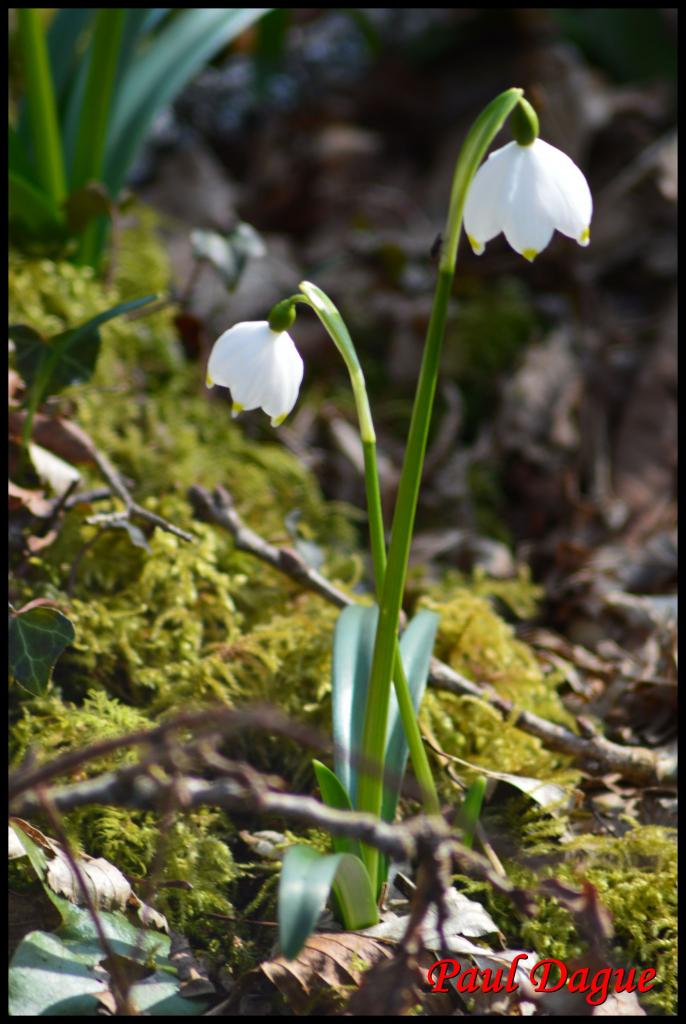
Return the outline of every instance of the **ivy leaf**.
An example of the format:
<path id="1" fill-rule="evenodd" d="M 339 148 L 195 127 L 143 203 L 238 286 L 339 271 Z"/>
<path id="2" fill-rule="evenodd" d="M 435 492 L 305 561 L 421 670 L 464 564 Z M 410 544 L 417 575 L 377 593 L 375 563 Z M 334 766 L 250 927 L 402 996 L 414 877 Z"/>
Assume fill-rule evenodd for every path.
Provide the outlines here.
<path id="1" fill-rule="evenodd" d="M 42 694 L 48 682 L 53 666 L 66 647 L 76 639 L 73 623 L 62 613 L 54 608 L 42 606 L 33 608 L 21 613 L 9 613 L 9 659 L 10 669 L 15 679 L 34 695 Z"/>

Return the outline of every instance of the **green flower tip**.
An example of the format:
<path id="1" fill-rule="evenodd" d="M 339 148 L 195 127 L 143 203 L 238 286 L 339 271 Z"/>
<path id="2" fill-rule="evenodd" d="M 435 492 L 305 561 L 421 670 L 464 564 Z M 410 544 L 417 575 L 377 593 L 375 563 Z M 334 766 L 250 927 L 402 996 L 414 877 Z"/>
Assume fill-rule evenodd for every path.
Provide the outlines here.
<path id="1" fill-rule="evenodd" d="M 280 333 L 288 330 L 294 322 L 296 316 L 295 303 L 290 299 L 286 299 L 276 304 L 272 309 L 268 318 L 269 327 L 276 333 Z"/>

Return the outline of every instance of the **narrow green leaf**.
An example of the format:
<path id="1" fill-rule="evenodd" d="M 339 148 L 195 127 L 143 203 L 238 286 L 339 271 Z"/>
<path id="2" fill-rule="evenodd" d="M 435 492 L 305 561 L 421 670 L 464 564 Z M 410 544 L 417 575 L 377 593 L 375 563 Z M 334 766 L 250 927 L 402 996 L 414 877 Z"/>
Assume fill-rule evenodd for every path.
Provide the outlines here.
<path id="1" fill-rule="evenodd" d="M 48 195 L 29 179 L 15 171 L 9 170 L 9 223 L 15 224 L 32 233 L 42 233 L 57 234 L 63 229 L 63 221 L 59 212 Z"/>
<path id="2" fill-rule="evenodd" d="M 160 31 L 150 45 L 133 60 L 117 92 L 109 132 L 104 180 L 115 196 L 124 182 L 129 168 L 157 113 L 171 102 L 190 79 L 210 58 L 270 9 L 195 9 L 182 9 Z"/>
<path id="3" fill-rule="evenodd" d="M 9 659 L 10 671 L 18 682 L 35 695 L 43 693 L 48 683 L 53 666 L 63 651 L 75 638 L 75 630 L 70 620 L 55 608 L 43 606 L 33 608 L 23 613 L 9 613 Z"/>
<path id="4" fill-rule="evenodd" d="M 279 940 L 283 955 L 289 959 L 295 958 L 314 929 L 335 881 L 340 908 L 343 914 L 345 928 L 352 929 L 366 927 L 377 922 L 378 914 L 368 875 L 362 861 L 350 854 L 344 853 L 321 855 L 310 847 L 298 845 L 289 848 L 284 855 L 278 897 Z"/>
<path id="5" fill-rule="evenodd" d="M 27 180 L 33 182 L 35 179 L 35 171 L 25 144 L 22 138 L 12 124 L 8 124 L 8 168 Z"/>
<path id="6" fill-rule="evenodd" d="M 96 17 L 90 49 L 88 72 L 79 119 L 79 126 L 71 174 L 71 184 L 74 189 L 82 188 L 91 181 L 97 182 L 101 179 L 109 122 L 110 108 L 118 62 L 125 16 L 125 9 L 106 8 L 99 9 Z M 97 267 L 104 234 L 91 223 L 86 227 L 79 249 L 76 262 L 80 264 L 89 264 Z"/>
<path id="7" fill-rule="evenodd" d="M 414 708 L 418 714 L 428 677 L 432 652 L 439 621 L 439 615 L 423 609 L 411 621 L 401 637 L 399 646 Z M 385 772 L 381 814 L 384 821 L 390 822 L 394 820 L 401 786 L 407 763 L 408 746 L 398 706 L 395 690 L 392 689 L 389 708 L 388 739 L 384 764 Z"/>
<path id="8" fill-rule="evenodd" d="M 475 830 L 477 826 L 486 789 L 487 781 L 485 777 L 479 775 L 470 786 L 465 795 L 460 811 L 460 824 L 463 830 L 462 843 L 470 849 L 473 844 Z"/>
<path id="9" fill-rule="evenodd" d="M 332 667 L 332 705 L 335 773 L 355 807 L 359 770 L 352 762 L 360 753 L 370 669 L 378 616 L 378 606 L 365 607 L 360 605 L 351 605 L 344 609 L 339 616 L 334 633 Z"/>
<path id="10" fill-rule="evenodd" d="M 101 171 L 107 134 L 108 118 L 125 16 L 124 9 L 103 8 L 98 10 L 95 21 L 89 55 L 87 83 L 80 116 L 80 127 L 72 172 L 72 187 L 77 188 L 83 186 L 90 180 L 98 179 Z"/>
<path id="11" fill-rule="evenodd" d="M 343 810 L 352 810 L 353 808 L 348 794 L 338 778 L 328 767 L 314 758 L 312 763 L 320 790 L 322 799 L 326 806 Z M 334 852 L 347 852 L 361 858 L 362 854 L 360 842 L 352 838 L 332 836 L 332 843 Z"/>
<path id="12" fill-rule="evenodd" d="M 357 856 L 344 852 L 340 857 L 332 889 L 333 894 L 340 912 L 341 921 L 348 932 L 372 926 L 378 922 L 379 918 L 377 904 L 368 873 L 363 861 Z"/>
<path id="13" fill-rule="evenodd" d="M 42 11 L 38 9 L 17 8 L 19 39 L 23 65 L 27 112 L 29 120 L 37 180 L 54 205 L 58 207 L 64 198 L 66 190 L 62 151 L 55 98 L 44 32 L 41 19 Z"/>
<path id="14" fill-rule="evenodd" d="M 76 8 L 56 9 L 47 34 L 47 46 L 53 83 L 58 107 L 62 108 L 76 69 L 82 63 L 82 53 L 80 46 L 83 36 L 95 14 L 97 9 Z"/>

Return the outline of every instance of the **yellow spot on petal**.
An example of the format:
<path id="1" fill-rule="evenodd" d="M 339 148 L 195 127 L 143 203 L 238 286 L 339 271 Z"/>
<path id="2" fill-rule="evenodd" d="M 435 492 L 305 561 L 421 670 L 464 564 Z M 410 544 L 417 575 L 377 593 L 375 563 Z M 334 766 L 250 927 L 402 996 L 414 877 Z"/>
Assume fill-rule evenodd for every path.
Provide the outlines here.
<path id="1" fill-rule="evenodd" d="M 214 386 L 214 383 L 210 376 L 209 371 L 207 371 L 206 374 L 206 387 L 210 388 Z"/>
<path id="2" fill-rule="evenodd" d="M 484 252 L 485 246 L 481 243 L 468 234 L 467 237 L 470 245 L 474 253 L 478 255 L 482 254 Z"/>
<path id="3" fill-rule="evenodd" d="M 287 417 L 288 413 L 285 413 L 277 417 L 273 417 L 271 420 L 271 427 L 278 427 L 284 422 Z"/>
<path id="4" fill-rule="evenodd" d="M 238 403 L 233 403 L 231 411 L 231 414 L 234 418 L 240 414 L 244 410 L 244 406 Z"/>
<path id="5" fill-rule="evenodd" d="M 586 227 L 582 232 L 578 240 L 579 244 L 583 246 L 587 246 L 590 242 L 590 228 Z"/>
<path id="6" fill-rule="evenodd" d="M 526 249 L 522 251 L 522 256 L 530 262 L 533 262 L 538 254 L 537 250 L 533 249 Z"/>

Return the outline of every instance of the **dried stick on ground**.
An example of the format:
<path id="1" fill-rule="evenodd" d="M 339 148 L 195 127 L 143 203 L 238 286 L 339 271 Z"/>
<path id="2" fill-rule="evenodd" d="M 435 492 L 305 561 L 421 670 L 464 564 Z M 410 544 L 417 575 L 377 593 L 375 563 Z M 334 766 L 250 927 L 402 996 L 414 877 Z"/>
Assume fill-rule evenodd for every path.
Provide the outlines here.
<path id="1" fill-rule="evenodd" d="M 592 730 L 585 722 L 580 722 L 581 736 L 527 711 L 518 709 L 509 701 L 501 697 L 490 685 L 470 680 L 434 657 L 431 663 L 429 681 L 432 686 L 461 695 L 468 695 L 486 703 L 511 724 L 537 738 L 549 749 L 571 755 L 582 769 L 592 775 L 618 773 L 627 781 L 637 785 L 654 786 L 674 785 L 676 781 L 676 760 L 642 747 L 615 744 Z M 354 603 L 353 599 L 325 579 L 320 573 L 310 568 L 296 552 L 270 544 L 243 523 L 227 490 L 219 486 L 211 493 L 197 485 L 190 488 L 189 497 L 197 518 L 214 523 L 232 533 L 237 547 L 254 555 L 339 607 Z"/>
<path id="2" fill-rule="evenodd" d="M 246 763 L 225 761 L 224 778 L 209 781 L 193 776 L 161 778 L 159 773 L 151 773 L 147 761 L 77 783 L 49 789 L 50 803 L 57 811 L 65 813 L 78 807 L 94 804 L 125 807 L 138 810 L 169 810 L 175 800 L 180 811 L 204 805 L 215 806 L 242 813 L 276 814 L 288 820 L 325 830 L 334 835 L 355 838 L 375 847 L 397 862 L 450 855 L 458 870 L 489 882 L 497 891 L 507 895 L 516 894 L 511 883 L 494 871 L 486 858 L 462 845 L 441 818 L 430 818 L 422 815 L 398 824 L 387 824 L 371 814 L 330 808 L 309 796 L 275 791 L 272 787 L 276 780 L 268 779 Z M 12 812 L 21 817 L 29 817 L 42 809 L 41 796 L 27 791 L 12 807 Z"/>

